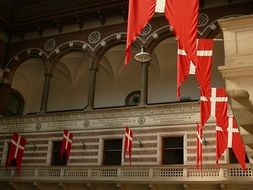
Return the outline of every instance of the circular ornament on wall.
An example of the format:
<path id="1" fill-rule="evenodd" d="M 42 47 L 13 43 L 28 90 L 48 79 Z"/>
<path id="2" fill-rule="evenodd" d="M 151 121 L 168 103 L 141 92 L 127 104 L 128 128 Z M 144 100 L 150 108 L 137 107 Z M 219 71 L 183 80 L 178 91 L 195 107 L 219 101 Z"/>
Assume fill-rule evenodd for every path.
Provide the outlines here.
<path id="1" fill-rule="evenodd" d="M 39 123 L 38 122 L 35 126 L 36 131 L 39 131 L 41 128 L 41 124 Z"/>
<path id="2" fill-rule="evenodd" d="M 145 118 L 142 116 L 138 118 L 138 123 L 142 125 L 143 124 L 145 123 Z"/>
<path id="3" fill-rule="evenodd" d="M 54 49 L 56 44 L 55 40 L 54 39 L 50 39 L 46 41 L 44 45 L 44 49 L 47 51 L 50 51 Z"/>
<path id="4" fill-rule="evenodd" d="M 83 123 L 83 125 L 86 129 L 87 128 L 90 126 L 90 122 L 87 120 L 86 119 Z"/>
<path id="5" fill-rule="evenodd" d="M 209 21 L 209 18 L 207 14 L 203 13 L 201 13 L 200 15 L 199 13 L 198 23 L 198 27 L 202 27 L 206 26 Z"/>
<path id="6" fill-rule="evenodd" d="M 140 34 L 143 36 L 148 35 L 150 33 L 152 29 L 152 25 L 148 23 L 145 27 L 141 32 Z"/>
<path id="7" fill-rule="evenodd" d="M 99 42 L 100 38 L 101 40 L 101 34 L 97 31 L 92 32 L 89 36 L 88 39 L 88 40 L 91 44 L 95 44 L 95 43 Z"/>

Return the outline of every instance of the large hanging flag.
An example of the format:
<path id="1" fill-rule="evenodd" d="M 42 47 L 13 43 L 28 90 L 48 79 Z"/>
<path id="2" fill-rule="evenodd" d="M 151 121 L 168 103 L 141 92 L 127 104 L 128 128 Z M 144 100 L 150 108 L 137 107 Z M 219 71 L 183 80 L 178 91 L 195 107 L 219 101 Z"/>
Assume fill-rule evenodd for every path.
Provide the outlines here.
<path id="1" fill-rule="evenodd" d="M 179 101 L 180 95 L 180 87 L 190 74 L 195 74 L 200 87 L 205 95 L 210 87 L 211 89 L 211 66 L 213 49 L 214 41 L 213 39 L 198 39 L 197 42 L 197 60 L 198 58 L 197 68 L 189 58 L 186 52 L 180 42 L 181 41 L 178 41 L 178 45 L 177 66 L 177 98 Z"/>
<path id="2" fill-rule="evenodd" d="M 66 153 L 66 160 L 70 159 L 69 158 L 71 147 L 73 139 L 73 134 L 68 131 L 69 130 L 64 130 L 62 143 L 61 146 L 60 159 L 62 159 L 63 154 Z"/>
<path id="3" fill-rule="evenodd" d="M 125 137 L 124 141 L 125 139 L 124 146 L 124 159 L 126 159 L 126 154 L 128 151 L 130 164 L 131 165 L 132 148 L 133 138 L 133 134 L 132 130 L 127 127 L 125 129 Z"/>
<path id="4" fill-rule="evenodd" d="M 145 0 L 129 0 L 128 26 L 127 31 L 126 54 L 125 61 L 125 65 L 129 62 L 131 54 L 131 43 L 133 43 L 142 30 L 153 16 L 155 12 L 165 12 L 165 15 L 174 31 L 176 36 L 179 40 L 193 64 L 197 65 L 197 48 L 196 44 L 197 34 L 198 14 L 199 0 Z"/>
<path id="5" fill-rule="evenodd" d="M 196 155 L 197 153 L 196 158 L 196 164 L 197 168 L 200 168 L 201 170 L 202 166 L 202 152 L 203 136 L 203 129 L 199 124 L 198 122 L 196 126 L 197 132 L 197 150 Z"/>
<path id="6" fill-rule="evenodd" d="M 201 118 L 201 126 L 204 126 L 209 118 L 211 117 L 209 116 L 213 116 L 216 118 L 216 122 L 217 126 L 222 126 L 224 123 L 225 118 L 226 120 L 227 114 L 227 102 L 228 100 L 226 90 L 223 88 L 211 88 L 207 90 L 207 93 L 201 91 L 200 103 L 200 107 L 201 113 L 200 112 Z"/>
<path id="7" fill-rule="evenodd" d="M 232 148 L 233 151 L 237 159 L 244 171 L 246 170 L 246 160 L 245 156 L 246 154 L 245 150 L 245 146 L 241 138 L 241 137 L 236 120 L 235 119 L 233 116 L 228 116 L 226 122 L 228 136 L 227 134 L 227 139 L 228 143 L 227 141 L 228 148 Z"/>
<path id="8" fill-rule="evenodd" d="M 218 164 L 220 158 L 224 153 L 227 148 L 227 132 L 225 128 L 224 130 L 224 128 L 217 125 L 216 128 L 216 163 Z"/>
<path id="9" fill-rule="evenodd" d="M 143 29 L 147 24 L 154 14 L 156 5 L 156 0 L 144 0 L 146 1 L 140 0 L 129 0 L 128 22 L 127 34 L 126 51 L 125 61 L 125 65 L 127 65 L 130 60 L 131 54 L 131 44 L 135 41 L 137 37 Z"/>
<path id="10" fill-rule="evenodd" d="M 11 162 L 15 159 L 16 159 L 16 165 L 18 173 L 19 174 L 20 174 L 20 170 L 23 156 L 24 151 L 26 142 L 26 139 L 14 132 L 12 136 L 12 138 L 9 151 L 8 157 L 7 161 L 6 166 L 9 166 Z"/>
<path id="11" fill-rule="evenodd" d="M 166 0 L 165 15 L 169 22 L 175 34 L 186 53 L 190 61 L 196 66 L 198 61 L 197 58 L 197 36 L 198 16 L 199 4 L 199 0 Z"/>

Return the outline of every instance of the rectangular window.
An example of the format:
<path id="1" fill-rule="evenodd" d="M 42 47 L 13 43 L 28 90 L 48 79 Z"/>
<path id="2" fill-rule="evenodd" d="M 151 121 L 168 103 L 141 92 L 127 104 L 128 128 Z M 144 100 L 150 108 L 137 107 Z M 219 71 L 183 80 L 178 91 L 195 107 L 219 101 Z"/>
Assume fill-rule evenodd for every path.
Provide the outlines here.
<path id="1" fill-rule="evenodd" d="M 183 164 L 184 153 L 183 142 L 183 138 L 182 136 L 180 137 L 166 137 L 162 139 L 162 164 Z"/>
<path id="2" fill-rule="evenodd" d="M 66 156 L 66 154 L 63 154 L 62 159 L 60 159 L 61 145 L 62 141 L 53 141 L 53 147 L 52 156 L 51 165 L 54 166 L 66 166 L 67 161 Z"/>
<path id="3" fill-rule="evenodd" d="M 104 140 L 104 144 L 103 161 L 103 165 L 121 165 L 122 149 L 122 140 L 120 139 L 115 139 L 113 140 Z"/>

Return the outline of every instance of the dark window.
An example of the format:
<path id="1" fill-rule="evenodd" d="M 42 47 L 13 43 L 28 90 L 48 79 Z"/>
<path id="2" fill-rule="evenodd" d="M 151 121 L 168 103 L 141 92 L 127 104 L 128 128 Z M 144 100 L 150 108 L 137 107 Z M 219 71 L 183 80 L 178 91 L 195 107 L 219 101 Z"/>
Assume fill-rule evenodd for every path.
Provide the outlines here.
<path id="1" fill-rule="evenodd" d="M 238 163 L 237 159 L 232 149 L 233 148 L 229 148 L 229 162 L 232 163 Z M 246 152 L 245 154 L 245 159 L 246 163 L 250 163 L 249 162 Z"/>
<path id="2" fill-rule="evenodd" d="M 16 159 L 15 158 L 10 162 L 9 166 L 16 166 Z M 11 143 L 8 143 L 8 153 L 7 151 L 8 155 L 7 153 L 6 164 L 7 164 L 9 154 L 10 150 L 10 147 Z"/>
<path id="3" fill-rule="evenodd" d="M 104 143 L 103 161 L 103 165 L 121 165 L 122 146 L 122 140 L 120 139 L 115 139 L 113 140 L 105 140 Z"/>
<path id="4" fill-rule="evenodd" d="M 134 106 L 139 105 L 140 99 L 140 95 L 141 95 L 140 91 L 134 91 L 130 93 L 129 93 L 126 98 L 125 101 L 125 105 L 128 106 Z"/>
<path id="5" fill-rule="evenodd" d="M 163 138 L 162 143 L 162 164 L 183 164 L 184 151 L 183 146 L 183 137 L 165 137 L 167 138 Z"/>
<path id="6" fill-rule="evenodd" d="M 61 146 L 62 141 L 53 141 L 53 147 L 52 158 L 51 165 L 54 166 L 66 166 L 67 158 L 66 160 L 66 156 L 65 152 L 63 155 L 61 160 L 60 158 Z"/>

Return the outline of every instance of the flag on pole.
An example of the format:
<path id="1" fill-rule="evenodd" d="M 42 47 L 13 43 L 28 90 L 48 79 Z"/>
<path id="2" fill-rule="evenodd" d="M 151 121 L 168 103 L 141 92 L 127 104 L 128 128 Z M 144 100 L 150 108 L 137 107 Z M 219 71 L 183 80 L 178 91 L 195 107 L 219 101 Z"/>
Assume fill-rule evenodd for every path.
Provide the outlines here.
<path id="1" fill-rule="evenodd" d="M 133 134 L 132 130 L 127 127 L 125 129 L 125 137 L 124 141 L 125 139 L 124 146 L 124 160 L 126 160 L 126 155 L 128 151 L 130 164 L 131 165 L 132 147 L 133 139 Z"/>
<path id="2" fill-rule="evenodd" d="M 197 168 L 200 168 L 201 170 L 202 166 L 202 152 L 203 136 L 203 130 L 201 126 L 200 126 L 198 122 L 196 126 L 197 130 L 197 150 L 196 155 L 197 153 L 196 160 L 196 164 Z"/>
<path id="3" fill-rule="evenodd" d="M 69 158 L 71 147 L 73 139 L 73 134 L 68 131 L 69 130 L 64 129 L 63 138 L 61 146 L 60 159 L 62 159 L 63 154 L 66 153 L 66 160 L 70 159 Z"/>
<path id="4" fill-rule="evenodd" d="M 23 156 L 24 151 L 26 142 L 26 139 L 14 132 L 12 136 L 12 138 L 9 151 L 8 157 L 7 161 L 6 166 L 9 166 L 11 162 L 15 159 L 16 159 L 16 165 L 18 173 L 19 174 L 20 174 L 20 170 Z"/>

